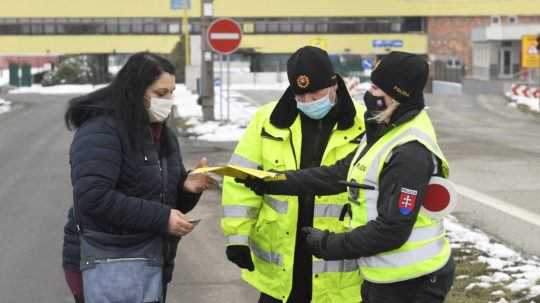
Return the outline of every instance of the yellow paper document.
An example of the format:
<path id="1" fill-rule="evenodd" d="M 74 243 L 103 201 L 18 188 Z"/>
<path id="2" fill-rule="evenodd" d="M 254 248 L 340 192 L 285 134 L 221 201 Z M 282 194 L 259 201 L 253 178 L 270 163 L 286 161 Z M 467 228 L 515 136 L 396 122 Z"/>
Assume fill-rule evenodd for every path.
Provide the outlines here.
<path id="1" fill-rule="evenodd" d="M 278 174 L 278 173 L 259 170 L 238 166 L 231 165 L 225 165 L 227 166 L 209 167 L 205 167 L 196 169 L 191 172 L 194 173 L 212 173 L 224 176 L 227 176 L 235 178 L 246 179 L 248 176 L 267 180 L 271 179 L 272 180 L 280 179 L 285 175 Z"/>

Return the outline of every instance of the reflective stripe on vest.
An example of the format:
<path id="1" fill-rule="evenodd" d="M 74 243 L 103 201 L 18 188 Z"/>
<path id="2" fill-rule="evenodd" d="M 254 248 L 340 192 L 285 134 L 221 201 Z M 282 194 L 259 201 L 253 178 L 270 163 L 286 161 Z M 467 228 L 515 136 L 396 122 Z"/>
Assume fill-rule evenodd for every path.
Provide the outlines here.
<path id="1" fill-rule="evenodd" d="M 249 244 L 249 240 L 248 236 L 242 235 L 228 235 L 230 236 L 226 236 L 226 239 L 227 245 L 236 245 L 234 244 L 243 245 L 247 245 Z"/>
<path id="2" fill-rule="evenodd" d="M 392 253 L 387 253 L 370 257 L 359 258 L 358 261 L 359 265 L 363 267 L 376 268 L 388 268 L 388 269 L 401 267 L 411 265 L 435 257 L 440 254 L 445 245 L 446 241 L 446 238 L 441 238 L 424 246 L 407 251 L 400 251 Z"/>
<path id="3" fill-rule="evenodd" d="M 312 267 L 312 273 L 317 274 L 331 272 L 353 272 L 358 270 L 358 265 L 357 260 L 338 260 L 332 261 L 318 260 L 314 260 Z"/>
<path id="4" fill-rule="evenodd" d="M 433 162 L 438 165 L 437 159 L 441 159 L 442 173 L 446 178 L 448 171 L 448 164 L 436 142 L 435 134 L 427 113 L 423 111 L 415 118 L 391 131 L 381 138 L 359 160 L 362 151 L 358 151 L 348 173 L 348 180 L 374 186 L 376 190 L 360 191 L 355 191 L 349 188 L 349 199 L 355 201 L 353 205 L 353 222 L 361 226 L 376 219 L 378 215 L 377 206 L 379 194 L 379 178 L 385 162 L 391 157 L 393 148 L 406 143 L 417 141 L 437 156 Z M 421 220 L 415 223 L 405 244 L 398 248 L 369 257 L 359 258 L 358 263 L 365 279 L 377 283 L 388 283 L 406 280 L 430 273 L 442 267 L 447 261 L 450 250 L 445 234 L 443 222 L 425 217 L 421 212 L 418 216 Z M 358 150 L 365 149 L 368 142 L 364 140 Z"/>
<path id="5" fill-rule="evenodd" d="M 381 162 L 387 159 L 382 159 L 382 155 L 388 153 L 388 149 L 394 148 L 396 143 L 410 136 L 416 137 L 432 147 L 432 148 L 440 153 L 440 150 L 435 142 L 434 143 L 430 136 L 421 130 L 416 128 L 410 128 L 384 144 L 384 146 L 380 149 L 367 169 L 367 172 L 363 181 L 364 184 L 371 185 L 377 189 L 364 191 L 365 198 L 367 202 L 367 219 L 368 221 L 376 219 L 378 215 L 377 204 L 379 193 L 378 187 L 379 169 Z M 358 202 L 349 190 L 349 200 L 358 204 Z"/>
<path id="6" fill-rule="evenodd" d="M 253 169 L 258 169 L 260 165 L 259 163 L 250 160 L 238 154 L 233 154 L 230 159 L 228 164 L 240 166 Z"/>
<path id="7" fill-rule="evenodd" d="M 283 258 L 281 254 L 273 252 L 269 252 L 262 249 L 251 239 L 247 236 L 241 235 L 230 235 L 226 237 L 228 245 L 240 244 L 244 244 L 249 246 L 251 251 L 257 258 L 262 260 L 268 263 L 272 263 L 282 267 L 283 263 Z"/>
<path id="8" fill-rule="evenodd" d="M 314 217 L 328 217 L 339 218 L 342 212 L 344 207 L 344 203 L 338 204 L 331 204 L 319 203 L 315 203 L 314 206 Z"/>
<path id="9" fill-rule="evenodd" d="M 278 200 L 268 195 L 264 195 L 264 202 L 269 206 L 275 211 L 282 214 L 286 214 L 288 210 L 288 203 L 285 201 Z"/>
<path id="10" fill-rule="evenodd" d="M 257 245 L 252 239 L 249 239 L 249 246 L 252 252 L 257 258 L 266 262 L 281 266 L 283 265 L 283 258 L 281 254 L 274 252 L 269 252 L 264 250 L 258 246 Z"/>
<path id="11" fill-rule="evenodd" d="M 257 218 L 258 214 L 258 208 L 249 206 L 239 205 L 224 205 L 223 208 L 223 213 L 224 217 L 229 218 L 251 218 L 249 219 Z"/>

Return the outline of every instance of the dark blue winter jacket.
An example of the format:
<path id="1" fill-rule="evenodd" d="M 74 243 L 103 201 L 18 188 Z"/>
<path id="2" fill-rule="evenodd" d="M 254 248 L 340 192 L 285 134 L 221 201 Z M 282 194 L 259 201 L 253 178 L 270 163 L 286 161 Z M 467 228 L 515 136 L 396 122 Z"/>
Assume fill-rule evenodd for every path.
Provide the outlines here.
<path id="1" fill-rule="evenodd" d="M 165 271 L 164 273 L 166 280 L 170 280 L 179 238 L 169 236 L 167 232 L 170 209 L 175 208 L 184 213 L 189 212 L 198 202 L 200 194 L 194 194 L 181 190 L 187 174 L 183 165 L 178 140 L 175 134 L 171 129 L 164 127 L 158 144 L 154 143 L 150 129 L 145 136 L 144 145 L 141 151 L 137 151 L 129 145 L 127 132 L 116 126 L 115 119 L 106 115 L 101 115 L 84 122 L 74 135 L 70 150 L 71 178 L 73 189 L 73 197 L 78 209 L 78 219 L 83 228 L 114 234 L 125 234 L 145 232 L 151 232 L 166 239 L 164 247 Z M 74 222 L 72 210 L 70 210 L 65 230 L 63 261 L 65 270 L 79 270 L 79 241 Z M 167 171 L 167 187 L 164 191 L 161 168 Z M 164 167 L 163 157 L 167 159 Z M 162 203 L 162 194 L 165 198 Z"/>

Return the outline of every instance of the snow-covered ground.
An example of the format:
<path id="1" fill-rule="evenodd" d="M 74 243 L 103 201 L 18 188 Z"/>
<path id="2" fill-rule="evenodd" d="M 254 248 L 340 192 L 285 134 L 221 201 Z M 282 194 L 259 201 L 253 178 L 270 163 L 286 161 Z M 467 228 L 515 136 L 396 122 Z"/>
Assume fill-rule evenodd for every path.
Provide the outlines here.
<path id="1" fill-rule="evenodd" d="M 11 102 L 5 100 L 1 98 L 0 99 L 0 114 L 2 114 L 8 112 L 11 108 Z"/>
<path id="2" fill-rule="evenodd" d="M 522 96 L 518 96 L 514 95 L 510 92 L 506 92 L 506 96 L 510 101 L 509 106 L 514 107 L 518 106 L 519 105 L 523 105 L 529 108 L 530 111 L 536 112 L 540 112 L 540 102 L 538 98 L 534 98 Z"/>
<path id="3" fill-rule="evenodd" d="M 230 95 L 229 122 L 224 121 L 227 117 L 227 103 L 225 97 L 222 104 L 219 98 L 219 92 L 216 88 L 216 96 L 214 110 L 214 114 L 217 119 L 224 118 L 219 121 L 212 121 L 202 122 L 202 114 L 201 107 L 196 103 L 198 95 L 194 94 L 187 90 L 184 85 L 178 85 L 175 94 L 177 109 L 177 114 L 186 120 L 187 132 L 192 134 L 193 138 L 209 141 L 235 141 L 239 140 L 251 118 L 257 109 L 257 108 L 248 102 L 244 102 L 241 94 L 232 89 L 239 89 L 234 86 L 231 90 Z"/>
<path id="4" fill-rule="evenodd" d="M 44 87 L 40 85 L 33 85 L 30 87 L 21 87 L 10 91 L 9 94 L 24 94 L 28 93 L 45 94 L 43 95 L 52 94 L 83 94 L 91 92 L 106 85 L 96 85 L 86 84 L 84 85 L 62 85 L 50 86 Z"/>
<path id="5" fill-rule="evenodd" d="M 466 291 L 476 287 L 487 288 L 498 285 L 503 284 L 506 289 L 512 292 L 524 292 L 525 299 L 540 296 L 540 259 L 535 256 L 526 258 L 517 252 L 500 243 L 495 242 L 489 236 L 482 232 L 477 230 L 472 230 L 461 225 L 454 217 L 450 216 L 445 221 L 445 225 L 453 249 L 459 249 L 466 250 L 470 248 L 478 250 L 482 253 L 475 262 L 479 262 L 486 263 L 489 271 L 489 275 L 483 275 L 475 278 L 477 281 L 470 284 L 466 287 Z M 459 276 L 455 279 L 462 279 L 468 277 L 463 276 Z M 495 291 L 502 295 L 502 289 Z"/>
<path id="6" fill-rule="evenodd" d="M 0 86 L 1 86 L 5 85 L 9 83 L 9 71 L 6 69 L 0 69 Z"/>

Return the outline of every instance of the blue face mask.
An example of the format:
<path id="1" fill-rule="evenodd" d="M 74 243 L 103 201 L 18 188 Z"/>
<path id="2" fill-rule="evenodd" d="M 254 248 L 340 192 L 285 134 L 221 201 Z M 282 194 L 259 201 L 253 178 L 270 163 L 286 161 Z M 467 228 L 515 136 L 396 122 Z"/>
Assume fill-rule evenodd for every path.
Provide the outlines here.
<path id="1" fill-rule="evenodd" d="M 297 108 L 301 111 L 306 115 L 312 119 L 317 120 L 321 119 L 326 116 L 333 106 L 333 103 L 331 102 L 329 94 L 320 99 L 315 101 L 305 103 L 297 101 Z"/>

